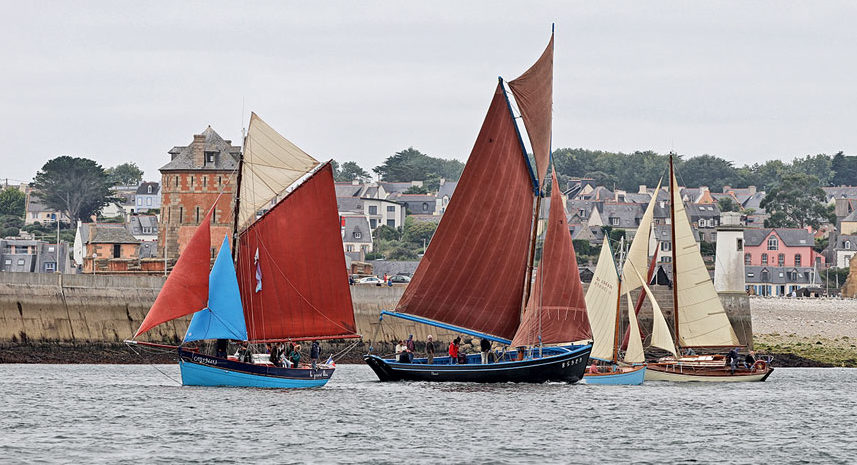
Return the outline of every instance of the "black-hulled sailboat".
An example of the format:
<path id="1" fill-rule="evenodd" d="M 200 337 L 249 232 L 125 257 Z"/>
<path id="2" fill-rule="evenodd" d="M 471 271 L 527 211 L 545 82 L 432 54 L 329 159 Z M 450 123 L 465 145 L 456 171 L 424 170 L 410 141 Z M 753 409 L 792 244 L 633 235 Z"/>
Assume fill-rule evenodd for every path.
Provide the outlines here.
<path id="1" fill-rule="evenodd" d="M 502 78 L 497 86 L 486 117 L 452 199 L 422 260 L 395 311 L 381 314 L 411 320 L 490 340 L 505 347 L 524 348 L 518 351 L 502 351 L 494 363 L 482 364 L 479 354 L 469 355 L 461 365 L 450 357 L 435 357 L 432 364 L 420 358 L 404 363 L 370 354 L 363 357 L 382 381 L 408 380 L 482 382 L 575 382 L 582 378 L 591 347 L 589 343 L 573 344 L 591 339 L 583 292 L 559 187 L 554 173 L 549 217 L 542 260 L 533 286 L 532 274 L 538 228 L 538 216 L 550 159 L 553 48 L 553 35 L 547 48 L 538 61 L 519 78 L 508 83 L 520 110 L 533 148 L 534 170 L 522 141 Z M 489 186 L 502 186 L 502 193 L 486 192 Z"/>

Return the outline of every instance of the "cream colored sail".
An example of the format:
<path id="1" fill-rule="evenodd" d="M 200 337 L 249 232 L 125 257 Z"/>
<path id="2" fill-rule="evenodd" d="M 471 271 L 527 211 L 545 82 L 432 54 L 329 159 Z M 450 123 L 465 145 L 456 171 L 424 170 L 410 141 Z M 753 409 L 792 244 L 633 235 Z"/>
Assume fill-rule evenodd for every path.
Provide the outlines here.
<path id="1" fill-rule="evenodd" d="M 629 337 L 627 349 L 624 357 L 624 361 L 630 363 L 643 363 L 645 360 L 643 345 L 640 334 L 637 318 L 635 314 L 630 292 L 626 292 L 626 299 L 628 311 L 629 326 L 628 327 Z"/>
<path id="2" fill-rule="evenodd" d="M 641 220 L 636 233 L 628 251 L 625 268 L 627 270 L 627 263 L 633 263 L 636 270 L 647 270 L 649 259 L 649 241 L 651 233 L 654 211 L 661 185 L 660 179 L 659 182 Z M 623 271 L 623 288 L 627 291 L 635 290 L 642 285 L 642 281 L 633 273 L 627 273 Z"/>
<path id="3" fill-rule="evenodd" d="M 617 303 L 619 296 L 619 277 L 608 240 L 609 236 L 605 235 L 595 272 L 585 297 L 586 305 L 594 342 L 590 357 L 605 360 L 613 360 Z"/>
<path id="4" fill-rule="evenodd" d="M 678 300 L 677 310 L 679 321 L 677 344 L 681 347 L 696 346 L 734 346 L 740 344 L 724 309 L 703 260 L 689 221 L 679 191 L 677 181 L 673 175 L 672 184 L 674 192 L 671 192 L 675 217 L 673 245 L 675 249 L 675 260 L 673 264 L 674 283 Z"/>
<path id="5" fill-rule="evenodd" d="M 631 263 L 630 268 L 642 283 L 643 289 L 652 307 L 652 334 L 650 346 L 659 348 L 668 351 L 676 356 L 675 345 L 668 326 L 661 310 L 651 290 L 645 282 L 637 269 Z"/>
<path id="6" fill-rule="evenodd" d="M 321 163 L 319 162 L 278 133 L 252 112 L 247 135 L 244 142 L 243 163 L 242 167 L 238 219 L 238 225 L 242 230 L 255 220 L 258 211 L 270 207 L 272 201 L 296 181 Z"/>

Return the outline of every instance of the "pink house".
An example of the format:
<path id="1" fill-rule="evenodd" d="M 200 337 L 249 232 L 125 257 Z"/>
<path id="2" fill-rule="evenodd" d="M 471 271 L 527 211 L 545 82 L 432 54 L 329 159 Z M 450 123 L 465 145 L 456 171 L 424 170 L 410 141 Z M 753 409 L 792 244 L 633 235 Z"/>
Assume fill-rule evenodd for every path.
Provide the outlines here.
<path id="1" fill-rule="evenodd" d="M 825 264 L 825 258 L 813 249 L 814 243 L 814 235 L 806 229 L 779 228 L 775 229 L 744 229 L 744 250 L 745 266 L 795 267 L 804 267 L 821 266 Z"/>

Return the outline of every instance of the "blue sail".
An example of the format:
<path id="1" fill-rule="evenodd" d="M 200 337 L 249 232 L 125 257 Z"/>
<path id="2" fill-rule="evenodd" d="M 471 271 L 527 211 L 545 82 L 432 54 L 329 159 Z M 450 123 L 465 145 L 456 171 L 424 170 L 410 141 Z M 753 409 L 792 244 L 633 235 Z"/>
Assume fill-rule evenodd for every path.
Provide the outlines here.
<path id="1" fill-rule="evenodd" d="M 193 316 L 184 339 L 185 342 L 208 339 L 224 339 L 247 340 L 247 330 L 240 295 L 236 272 L 232 260 L 228 237 L 226 235 L 209 277 L 209 294 L 208 307 L 197 312 Z"/>

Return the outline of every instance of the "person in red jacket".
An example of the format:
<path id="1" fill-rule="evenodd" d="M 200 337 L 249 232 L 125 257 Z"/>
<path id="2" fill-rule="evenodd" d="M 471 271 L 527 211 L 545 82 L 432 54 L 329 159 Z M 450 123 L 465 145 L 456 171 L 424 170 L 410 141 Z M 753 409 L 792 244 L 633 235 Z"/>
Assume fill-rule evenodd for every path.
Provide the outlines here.
<path id="1" fill-rule="evenodd" d="M 459 347 L 458 345 L 461 338 L 456 338 L 450 342 L 448 353 L 451 359 L 451 364 L 455 364 L 457 363 Z"/>

